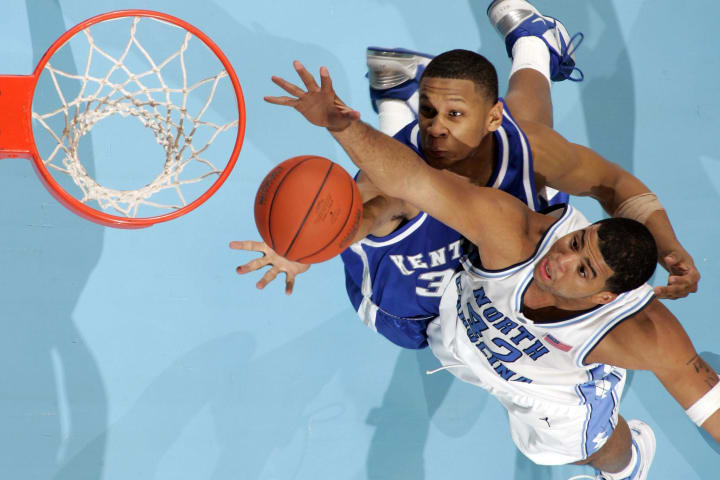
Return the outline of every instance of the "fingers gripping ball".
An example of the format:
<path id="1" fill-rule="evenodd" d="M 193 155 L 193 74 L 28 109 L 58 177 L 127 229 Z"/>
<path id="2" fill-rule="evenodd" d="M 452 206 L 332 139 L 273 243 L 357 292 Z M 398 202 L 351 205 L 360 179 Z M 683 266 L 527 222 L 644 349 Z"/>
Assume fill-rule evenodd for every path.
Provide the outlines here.
<path id="1" fill-rule="evenodd" d="M 358 229 L 362 215 L 362 200 L 356 183 L 342 167 L 323 157 L 307 155 L 290 158 L 277 166 L 263 179 L 256 196 L 254 209 L 256 225 L 265 243 L 282 256 L 290 260 L 306 263 L 318 263 L 329 259 L 339 254 L 351 243 Z"/>

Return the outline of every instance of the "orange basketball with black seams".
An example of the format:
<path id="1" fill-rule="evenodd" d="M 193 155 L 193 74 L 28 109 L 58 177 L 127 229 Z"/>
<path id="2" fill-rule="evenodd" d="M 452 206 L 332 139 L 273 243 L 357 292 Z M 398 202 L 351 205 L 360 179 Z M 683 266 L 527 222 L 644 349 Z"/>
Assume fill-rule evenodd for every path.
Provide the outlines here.
<path id="1" fill-rule="evenodd" d="M 362 201 L 359 190 L 354 180 L 342 167 L 326 158 L 308 155 L 291 158 L 281 163 L 268 173 L 258 189 L 254 209 L 256 225 L 263 240 L 280 255 L 291 260 L 306 263 L 319 263 L 340 254 L 352 241 L 358 229 L 362 215 Z"/>

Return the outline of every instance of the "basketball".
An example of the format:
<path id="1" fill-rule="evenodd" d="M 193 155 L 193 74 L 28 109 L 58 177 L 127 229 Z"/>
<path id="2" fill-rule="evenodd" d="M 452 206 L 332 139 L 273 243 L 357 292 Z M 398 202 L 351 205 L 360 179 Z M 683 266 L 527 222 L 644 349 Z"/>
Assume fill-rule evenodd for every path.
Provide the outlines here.
<path id="1" fill-rule="evenodd" d="M 291 158 L 281 163 L 268 173 L 260 185 L 255 199 L 254 210 L 256 225 L 264 242 L 284 258 L 303 263 L 317 263 L 325 261 L 339 254 L 350 244 L 358 230 L 362 214 L 362 199 L 355 181 L 343 168 L 326 158 L 308 155 Z"/>

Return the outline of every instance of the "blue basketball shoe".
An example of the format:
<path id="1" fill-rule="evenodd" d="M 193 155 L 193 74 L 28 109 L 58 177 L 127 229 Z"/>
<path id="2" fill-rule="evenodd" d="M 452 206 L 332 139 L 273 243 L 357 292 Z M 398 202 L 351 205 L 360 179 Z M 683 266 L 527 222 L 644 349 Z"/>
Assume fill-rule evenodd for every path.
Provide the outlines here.
<path id="1" fill-rule="evenodd" d="M 555 18 L 544 16 L 531 4 L 525 0 L 494 0 L 488 7 L 487 13 L 493 25 L 505 40 L 508 56 L 512 57 L 512 49 L 517 39 L 526 36 L 534 36 L 542 39 L 549 49 L 551 58 L 550 72 L 552 81 L 560 81 L 568 79 L 572 81 L 582 81 L 584 76 L 581 70 L 576 67 L 574 52 L 583 40 L 584 36 L 581 31 L 570 37 L 564 25 Z M 579 72 L 577 76 L 572 76 L 575 71 Z"/>
<path id="2" fill-rule="evenodd" d="M 417 99 L 411 100 L 419 88 L 419 79 L 426 66 L 434 56 L 401 48 L 367 47 L 367 56 L 368 74 L 370 85 L 370 93 L 373 109 L 378 113 L 377 100 L 391 99 L 405 101 L 417 115 Z"/>

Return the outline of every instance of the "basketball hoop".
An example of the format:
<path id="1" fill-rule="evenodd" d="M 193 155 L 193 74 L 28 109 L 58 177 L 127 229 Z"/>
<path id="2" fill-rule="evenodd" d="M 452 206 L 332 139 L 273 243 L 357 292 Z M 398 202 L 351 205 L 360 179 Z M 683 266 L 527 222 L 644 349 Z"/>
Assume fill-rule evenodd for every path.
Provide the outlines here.
<path id="1" fill-rule="evenodd" d="M 141 10 L 125 10 L 102 14 L 80 23 L 58 38 L 44 55 L 31 76 L 0 76 L 0 157 L 19 157 L 31 159 L 39 177 L 55 198 L 78 215 L 103 225 L 122 228 L 140 228 L 176 218 L 193 210 L 213 195 L 231 173 L 241 149 L 245 127 L 245 109 L 241 87 L 232 66 L 217 45 L 196 27 L 164 13 Z M 140 188 L 124 189 L 101 185 L 82 161 L 81 145 L 94 127 L 115 116 L 138 120 L 164 152 L 152 179 L 143 178 Z M 86 61 L 67 69 L 52 62 L 63 49 Z M 112 156 L 95 153 L 95 164 L 114 160 Z M 135 138 L 123 138 L 122 129 L 117 129 L 117 142 L 133 142 Z"/>

